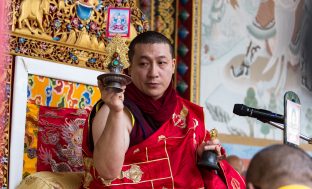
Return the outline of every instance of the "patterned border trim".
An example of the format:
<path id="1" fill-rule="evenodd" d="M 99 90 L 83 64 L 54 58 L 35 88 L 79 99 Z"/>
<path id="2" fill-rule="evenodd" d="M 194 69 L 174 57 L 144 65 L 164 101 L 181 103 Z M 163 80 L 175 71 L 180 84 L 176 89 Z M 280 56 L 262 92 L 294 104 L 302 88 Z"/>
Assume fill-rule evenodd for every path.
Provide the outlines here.
<path id="1" fill-rule="evenodd" d="M 35 58 L 45 60 L 47 60 L 59 63 L 68 64 L 74 66 L 90 68 L 90 69 L 105 70 L 104 64 L 103 63 L 106 57 L 104 54 L 100 53 L 69 46 L 69 45 L 65 46 L 64 44 L 53 43 L 53 42 L 34 39 L 18 34 L 12 33 L 10 37 L 10 53 L 13 55 L 23 56 Z"/>
<path id="2" fill-rule="evenodd" d="M 5 58 L 6 62 L 3 74 L 1 78 L 0 79 L 0 85 L 5 88 L 5 92 L 3 101 L 1 102 L 0 115 L 0 122 L 1 120 L 0 129 L 0 188 L 4 188 L 8 187 L 8 169 L 9 147 L 9 138 L 10 114 L 11 106 L 10 108 L 11 96 L 12 71 L 13 57 L 14 56 L 8 55 Z"/>
<path id="3" fill-rule="evenodd" d="M 149 13 L 151 14 L 150 21 L 150 28 L 153 29 L 155 28 L 155 1 L 158 1 L 156 0 L 150 0 L 151 5 L 149 6 L 151 6 L 150 9 L 151 12 Z"/>
<path id="4" fill-rule="evenodd" d="M 143 13 L 147 18 L 149 25 L 150 23 L 150 28 L 151 30 L 155 30 L 155 3 L 158 1 L 156 0 L 136 0 L 136 4 L 137 6 Z"/>
<path id="5" fill-rule="evenodd" d="M 165 0 L 167 1 L 161 0 L 136 0 L 136 3 L 141 11 L 146 15 L 150 25 L 150 30 L 157 31 L 164 34 L 165 36 L 169 38 L 172 43 L 176 44 L 175 32 L 176 30 L 177 17 L 176 13 L 178 9 L 177 5 L 179 1 L 175 0 Z"/>
<path id="6" fill-rule="evenodd" d="M 201 30 L 201 0 L 194 0 L 193 3 L 193 10 L 192 15 L 193 13 L 192 19 L 193 17 L 192 24 L 192 58 L 190 84 L 190 100 L 194 103 L 199 103 L 199 97 L 200 91 L 199 93 L 200 85 L 200 52 L 201 44 L 200 40 Z"/>
<path id="7" fill-rule="evenodd" d="M 11 16 L 6 14 L 9 13 L 11 8 L 11 0 L 3 0 L 0 2 L 1 10 L 0 17 L 1 21 L 0 32 L 1 41 L 0 48 L 1 63 L 0 70 L 1 74 L 0 79 L 0 113 L 0 188 L 4 189 L 8 187 L 8 173 L 9 161 L 8 163 L 9 155 L 9 140 L 10 134 L 9 136 L 10 124 L 10 112 L 11 92 L 12 72 L 13 56 L 6 54 L 9 50 L 7 46 L 9 38 L 9 35 L 5 32 L 9 30 L 9 24 L 11 20 Z"/>
<path id="8" fill-rule="evenodd" d="M 151 28 L 163 34 L 168 38 L 169 38 L 172 43 L 176 42 L 175 41 L 174 37 L 175 31 L 175 5 L 174 7 L 175 1 L 173 0 L 162 1 L 160 0 L 156 0 L 156 5 L 155 7 L 156 9 L 154 14 L 155 18 L 154 28 Z M 155 2 L 152 2 L 152 9 L 153 11 L 154 7 Z"/>

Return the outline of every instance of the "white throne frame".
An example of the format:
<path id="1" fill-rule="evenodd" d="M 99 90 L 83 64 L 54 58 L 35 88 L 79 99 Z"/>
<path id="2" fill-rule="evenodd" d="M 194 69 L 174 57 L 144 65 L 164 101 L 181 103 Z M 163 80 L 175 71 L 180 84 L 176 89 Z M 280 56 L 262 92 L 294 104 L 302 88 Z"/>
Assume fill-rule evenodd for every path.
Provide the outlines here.
<path id="1" fill-rule="evenodd" d="M 25 128 L 26 120 L 27 92 L 28 78 L 28 74 L 32 74 L 52 78 L 63 80 L 90 85 L 97 86 L 97 76 L 103 73 L 103 72 L 82 68 L 36 59 L 17 56 L 15 59 L 14 80 L 13 87 L 13 91 L 12 112 L 11 116 L 12 118 L 10 136 L 9 168 L 9 188 L 16 188 L 22 180 L 23 167 L 24 145 Z"/>

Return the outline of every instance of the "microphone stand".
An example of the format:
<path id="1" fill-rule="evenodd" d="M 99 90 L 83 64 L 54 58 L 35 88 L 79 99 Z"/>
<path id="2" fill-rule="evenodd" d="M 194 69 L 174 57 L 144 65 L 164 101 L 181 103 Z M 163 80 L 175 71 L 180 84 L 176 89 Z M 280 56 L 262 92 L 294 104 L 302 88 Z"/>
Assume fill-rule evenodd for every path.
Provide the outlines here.
<path id="1" fill-rule="evenodd" d="M 281 124 L 271 121 L 268 121 L 264 123 L 267 123 L 275 127 L 284 131 L 284 126 L 285 125 Z M 300 134 L 300 138 L 306 141 L 310 144 L 312 144 L 312 138 L 310 138 L 304 135 Z"/>

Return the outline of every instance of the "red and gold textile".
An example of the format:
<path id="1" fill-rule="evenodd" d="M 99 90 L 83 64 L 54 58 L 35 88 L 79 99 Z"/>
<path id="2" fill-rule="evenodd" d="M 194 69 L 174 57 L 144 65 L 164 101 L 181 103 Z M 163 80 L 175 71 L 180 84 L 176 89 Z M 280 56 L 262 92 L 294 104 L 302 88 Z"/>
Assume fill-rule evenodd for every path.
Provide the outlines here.
<path id="1" fill-rule="evenodd" d="M 158 123 L 162 125 L 165 121 L 169 119 L 171 115 L 175 108 L 177 99 L 176 98 L 176 91 L 171 86 L 166 90 L 164 94 L 160 99 L 156 100 L 154 100 L 145 94 L 140 91 L 133 83 L 130 83 L 125 91 L 125 98 L 129 99 L 139 107 L 147 116 L 151 117 L 153 121 Z"/>
<path id="2" fill-rule="evenodd" d="M 126 153 L 125 160 L 120 177 L 113 180 L 106 180 L 100 177 L 93 166 L 92 153 L 88 148 L 87 141 L 89 128 L 85 127 L 84 134 L 83 150 L 85 157 L 84 161 L 86 170 L 84 179 L 83 188 L 99 189 L 102 188 L 143 188 L 152 188 L 156 189 L 161 188 L 199 188 L 220 189 L 224 188 L 237 189 L 244 189 L 245 185 L 243 180 L 236 171 L 225 162 L 221 160 L 220 165 L 222 170 L 218 173 L 223 175 L 221 177 L 213 171 L 200 171 L 197 165 L 197 160 L 196 151 L 199 144 L 206 140 L 209 140 L 210 137 L 204 126 L 204 120 L 202 108 L 178 97 L 175 110 L 170 119 L 165 122 L 158 130 L 141 143 L 131 146 Z"/>
<path id="3" fill-rule="evenodd" d="M 82 137 L 83 129 L 87 120 L 89 113 L 90 112 L 86 109 L 58 108 L 54 108 L 43 106 L 41 106 L 39 111 L 38 130 L 38 141 L 37 154 L 38 158 L 37 165 L 37 171 L 67 172 L 72 172 L 83 171 L 82 154 Z"/>
<path id="4" fill-rule="evenodd" d="M 24 158 L 24 177 L 34 172 L 42 171 L 65 172 L 65 171 L 76 172 L 83 171 L 82 154 L 82 134 L 84 126 L 88 119 L 89 111 L 88 109 L 59 108 L 53 107 L 41 106 L 32 104 L 27 104 L 27 108 Z"/>
<path id="5" fill-rule="evenodd" d="M 50 78 L 34 75 L 28 75 L 28 98 L 26 118 L 24 158 L 23 177 L 38 171 L 51 171 L 55 172 L 66 171 L 83 171 L 81 148 L 83 128 L 88 117 L 90 108 L 100 97 L 100 93 L 97 87 Z"/>

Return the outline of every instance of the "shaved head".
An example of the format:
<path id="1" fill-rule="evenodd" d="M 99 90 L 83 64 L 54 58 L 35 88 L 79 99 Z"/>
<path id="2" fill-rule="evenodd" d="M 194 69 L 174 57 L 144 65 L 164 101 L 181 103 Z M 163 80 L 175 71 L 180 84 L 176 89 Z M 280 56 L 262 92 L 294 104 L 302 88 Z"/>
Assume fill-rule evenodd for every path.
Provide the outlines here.
<path id="1" fill-rule="evenodd" d="M 226 161 L 240 174 L 242 175 L 244 171 L 244 165 L 242 159 L 235 155 L 230 155 L 226 157 Z"/>
<path id="2" fill-rule="evenodd" d="M 282 186 L 293 184 L 299 184 L 306 185 L 312 188 L 312 160 L 310 156 L 300 148 L 294 147 L 288 145 L 276 144 L 263 149 L 254 156 L 251 161 L 247 171 L 246 178 L 247 183 L 252 183 L 253 185 L 262 189 L 275 189 Z"/>

